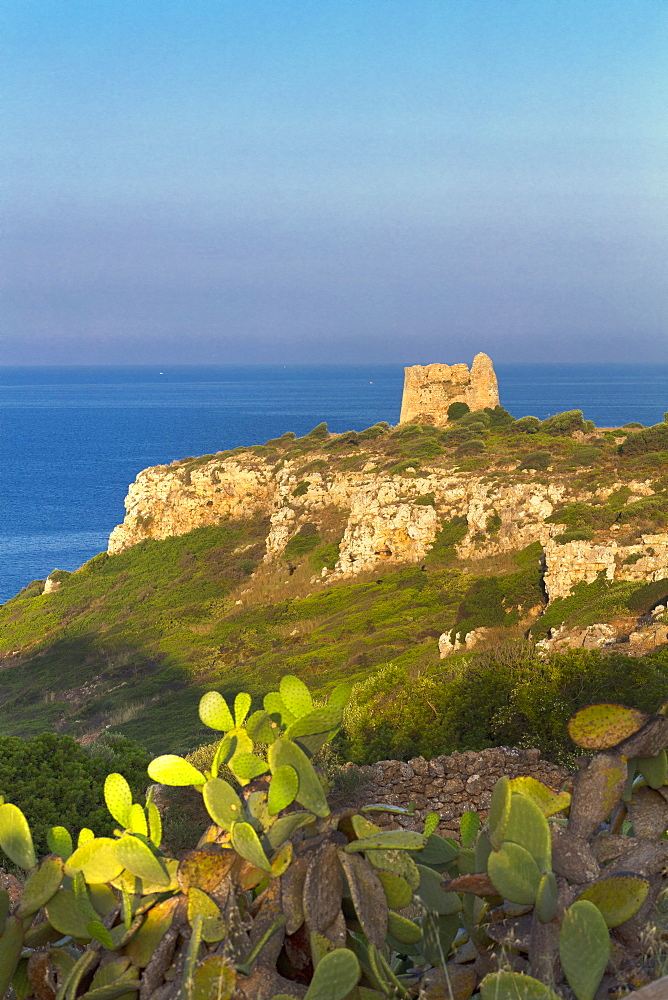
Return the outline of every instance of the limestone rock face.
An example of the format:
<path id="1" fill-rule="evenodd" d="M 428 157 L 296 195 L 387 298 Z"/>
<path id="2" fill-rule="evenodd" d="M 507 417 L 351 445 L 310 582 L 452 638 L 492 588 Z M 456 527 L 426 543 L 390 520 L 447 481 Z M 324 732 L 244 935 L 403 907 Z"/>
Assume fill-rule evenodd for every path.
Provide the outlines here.
<path id="1" fill-rule="evenodd" d="M 270 467 L 260 459 L 250 455 L 241 461 L 230 459 L 218 462 L 214 459 L 191 469 L 179 465 L 148 468 L 140 473 L 130 487 L 125 501 L 126 515 L 124 522 L 112 531 L 108 546 L 109 555 L 119 552 L 147 538 L 161 539 L 186 533 L 197 527 L 217 524 L 224 518 L 249 518 L 272 510 L 276 486 Z"/>
<path id="2" fill-rule="evenodd" d="M 470 372 L 466 364 L 449 365 L 436 363 L 425 366 L 416 365 L 406 368 L 400 423 L 412 421 L 424 424 L 442 425 L 447 423 L 449 406 L 455 402 L 465 402 L 471 411 L 499 405 L 498 385 L 491 359 L 484 352 L 475 356 Z"/>
<path id="3" fill-rule="evenodd" d="M 586 541 L 574 541 L 559 545 L 553 537 L 544 542 L 545 558 L 544 584 L 550 600 L 567 596 L 574 585 L 582 581 L 592 583 L 601 572 L 609 581 L 628 581 L 651 582 L 668 577 L 668 533 L 641 535 L 641 543 L 627 546 L 619 545 L 614 539 L 606 544 L 596 544 Z"/>

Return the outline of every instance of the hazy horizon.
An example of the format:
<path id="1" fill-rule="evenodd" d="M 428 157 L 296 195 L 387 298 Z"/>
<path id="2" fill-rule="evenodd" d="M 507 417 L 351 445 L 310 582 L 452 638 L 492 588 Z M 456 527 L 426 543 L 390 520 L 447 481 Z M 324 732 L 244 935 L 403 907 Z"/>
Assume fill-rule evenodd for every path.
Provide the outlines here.
<path id="1" fill-rule="evenodd" d="M 511 5 L 492 0 L 364 0 L 315 4 L 304 0 L 72 0 L 7 0 L 0 9 L 5 84 L 2 181 L 2 365 L 357 364 L 469 363 L 479 350 L 501 363 L 667 361 L 666 192 L 668 7 L 663 0 L 612 4 L 607 0 L 517 0 Z"/>

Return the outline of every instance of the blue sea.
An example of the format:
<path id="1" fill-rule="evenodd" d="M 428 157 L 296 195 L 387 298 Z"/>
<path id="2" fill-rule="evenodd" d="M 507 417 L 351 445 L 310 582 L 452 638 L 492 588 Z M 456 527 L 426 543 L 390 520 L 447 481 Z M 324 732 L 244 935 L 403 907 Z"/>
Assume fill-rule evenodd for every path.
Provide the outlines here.
<path id="1" fill-rule="evenodd" d="M 404 370 L 396 365 L 316 366 L 256 366 L 100 367 L 6 367 L 0 369 L 0 601 L 5 601 L 34 578 L 43 578 L 55 568 L 72 570 L 106 547 L 109 531 L 124 518 L 123 502 L 129 482 L 146 466 L 264 441 L 292 429 L 300 436 L 325 419 L 332 431 L 360 430 L 382 420 L 398 422 Z M 599 426 L 616 426 L 634 420 L 648 425 L 660 421 L 668 407 L 668 364 L 592 365 L 514 365 L 496 365 L 502 403 L 516 418 L 530 413 L 541 418 L 569 409 L 580 409 Z"/>

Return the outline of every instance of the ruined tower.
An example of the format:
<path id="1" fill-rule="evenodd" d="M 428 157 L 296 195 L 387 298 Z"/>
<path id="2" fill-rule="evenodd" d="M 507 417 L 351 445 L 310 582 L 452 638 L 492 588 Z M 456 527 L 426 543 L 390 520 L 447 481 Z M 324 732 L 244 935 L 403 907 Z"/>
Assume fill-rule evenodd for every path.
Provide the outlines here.
<path id="1" fill-rule="evenodd" d="M 449 406 L 454 402 L 465 402 L 472 411 L 499 405 L 498 384 L 491 360 L 485 353 L 478 353 L 474 359 L 470 371 L 466 364 L 449 365 L 436 363 L 425 366 L 417 365 L 405 368 L 405 379 L 400 419 L 400 423 L 411 422 L 440 425 L 447 423 Z"/>

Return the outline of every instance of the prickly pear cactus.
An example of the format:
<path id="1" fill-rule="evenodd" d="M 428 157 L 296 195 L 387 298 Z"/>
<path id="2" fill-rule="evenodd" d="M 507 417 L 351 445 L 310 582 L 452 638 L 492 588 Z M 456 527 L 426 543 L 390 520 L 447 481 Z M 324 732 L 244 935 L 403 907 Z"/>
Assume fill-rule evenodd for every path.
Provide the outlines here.
<path id="1" fill-rule="evenodd" d="M 472 811 L 462 817 L 460 842 L 438 835 L 438 814 L 427 815 L 423 829 L 384 829 L 373 821 L 379 810 L 411 818 L 411 810 L 379 805 L 332 811 L 313 756 L 338 729 L 351 690 L 342 684 L 317 708 L 302 680 L 288 675 L 254 712 L 250 696 L 240 692 L 231 705 L 216 691 L 202 697 L 199 718 L 222 735 L 209 770 L 200 770 L 175 754 L 155 758 L 148 770 L 154 782 L 192 787 L 200 796 L 211 822 L 191 850 L 177 860 L 163 851 L 161 817 L 150 795 L 145 804 L 134 802 L 126 780 L 109 774 L 104 789 L 106 805 L 118 826 L 112 838 L 55 826 L 48 836 L 52 854 L 37 865 L 29 827 L 16 805 L 0 802 L 0 849 L 28 872 L 22 897 L 10 911 L 8 896 L 0 894 L 0 993 L 12 984 L 16 1000 L 128 1000 L 171 996 L 175 1000 L 293 1000 L 380 1000 L 384 998 L 468 1000 L 477 989 L 482 1000 L 555 1000 L 566 981 L 579 1000 L 591 1000 L 599 984 L 613 939 L 618 960 L 637 953 L 642 920 L 658 896 L 668 842 L 662 839 L 668 717 L 644 718 L 615 706 L 576 718 L 575 733 L 583 729 L 604 748 L 575 774 L 572 791 L 550 789 L 533 778 L 500 779 L 493 792 L 486 824 Z M 483 976 L 503 955 L 528 971 L 505 969 Z"/>

